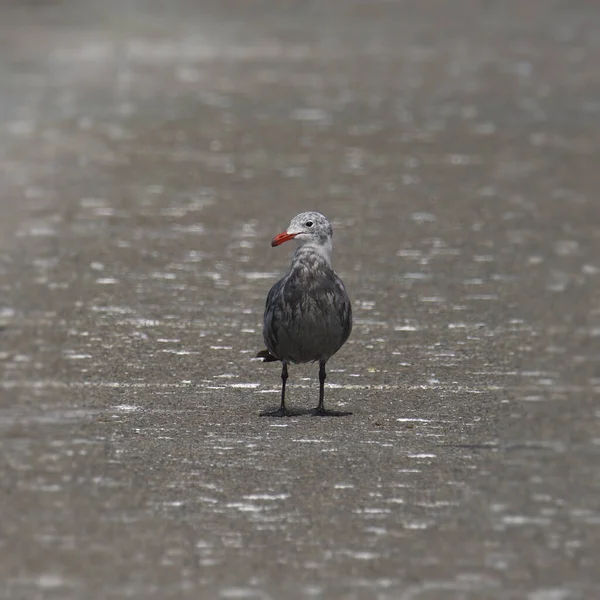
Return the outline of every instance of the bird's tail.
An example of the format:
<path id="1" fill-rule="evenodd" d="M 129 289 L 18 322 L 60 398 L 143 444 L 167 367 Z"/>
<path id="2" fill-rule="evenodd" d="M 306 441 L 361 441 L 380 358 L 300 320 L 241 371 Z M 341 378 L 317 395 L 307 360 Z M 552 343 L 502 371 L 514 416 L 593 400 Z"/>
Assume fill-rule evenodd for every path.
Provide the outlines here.
<path id="1" fill-rule="evenodd" d="M 272 355 L 267 349 L 260 351 L 256 356 L 256 358 L 263 358 L 263 362 L 269 362 L 278 361 L 279 359 Z"/>

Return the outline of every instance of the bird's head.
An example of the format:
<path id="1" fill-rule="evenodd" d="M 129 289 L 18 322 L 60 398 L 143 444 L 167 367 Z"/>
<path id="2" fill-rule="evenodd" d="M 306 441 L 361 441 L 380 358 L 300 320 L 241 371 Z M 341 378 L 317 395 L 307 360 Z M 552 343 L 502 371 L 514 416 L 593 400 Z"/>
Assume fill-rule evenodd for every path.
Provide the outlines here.
<path id="1" fill-rule="evenodd" d="M 320 213 L 313 211 L 302 213 L 293 218 L 287 229 L 273 238 L 271 245 L 276 246 L 294 238 L 299 245 L 303 245 L 308 243 L 315 246 L 320 246 L 331 247 L 331 240 L 333 233 L 332 227 L 326 217 Z"/>

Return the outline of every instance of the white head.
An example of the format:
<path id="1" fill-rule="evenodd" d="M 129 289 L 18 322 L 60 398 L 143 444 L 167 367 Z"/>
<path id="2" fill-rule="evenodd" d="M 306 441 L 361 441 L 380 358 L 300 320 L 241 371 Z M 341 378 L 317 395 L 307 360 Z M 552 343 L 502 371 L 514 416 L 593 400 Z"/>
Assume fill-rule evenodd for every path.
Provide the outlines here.
<path id="1" fill-rule="evenodd" d="M 293 218 L 286 231 L 274 237 L 271 244 L 274 247 L 292 239 L 296 240 L 298 246 L 309 246 L 316 251 L 324 256 L 328 262 L 330 262 L 333 230 L 327 218 L 320 213 L 313 211 L 301 213 Z"/>

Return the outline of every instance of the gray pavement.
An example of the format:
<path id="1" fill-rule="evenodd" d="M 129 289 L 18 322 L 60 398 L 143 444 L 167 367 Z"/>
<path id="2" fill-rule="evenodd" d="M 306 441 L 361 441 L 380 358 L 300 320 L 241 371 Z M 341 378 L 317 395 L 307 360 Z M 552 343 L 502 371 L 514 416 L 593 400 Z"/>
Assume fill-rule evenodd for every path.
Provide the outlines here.
<path id="1" fill-rule="evenodd" d="M 285 2 L 81 2 L 4 2 L 0 9 L 0 368 L 0 599 L 239 598 L 572 600 L 600 598 L 600 286 L 600 11 L 587 1 L 478 2 L 474 0 Z M 351 340 L 330 363 L 327 406 L 354 412 L 349 418 L 317 418 L 305 413 L 317 404 L 317 367 L 290 369 L 289 403 L 298 413 L 290 419 L 259 418 L 259 412 L 278 403 L 279 367 L 251 360 L 262 345 L 260 329 L 265 292 L 288 263 L 290 248 L 271 249 L 270 241 L 298 211 L 319 209 L 335 223 L 334 265 L 354 300 L 355 325 Z"/>

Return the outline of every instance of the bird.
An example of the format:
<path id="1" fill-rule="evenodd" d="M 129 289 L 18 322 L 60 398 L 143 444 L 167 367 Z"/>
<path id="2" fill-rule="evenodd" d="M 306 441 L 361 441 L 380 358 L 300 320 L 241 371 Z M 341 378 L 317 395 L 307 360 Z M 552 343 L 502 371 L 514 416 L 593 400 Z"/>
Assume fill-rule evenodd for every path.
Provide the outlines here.
<path id="1" fill-rule="evenodd" d="M 282 384 L 280 409 L 273 411 L 263 411 L 260 416 L 290 416 L 285 401 L 285 395 L 289 364 L 319 362 L 319 404 L 313 412 L 317 415 L 338 416 L 352 414 L 335 411 L 326 411 L 324 405 L 324 385 L 326 377 L 326 362 L 348 341 L 352 328 L 352 306 L 344 284 L 331 266 L 332 243 L 333 229 L 325 216 L 317 211 L 302 212 L 293 218 L 286 230 L 273 238 L 270 246 L 275 247 L 293 239 L 297 245 L 287 274 L 272 286 L 267 296 L 264 313 L 263 336 L 267 349 L 257 354 L 265 362 L 280 361 L 282 365 Z"/>

